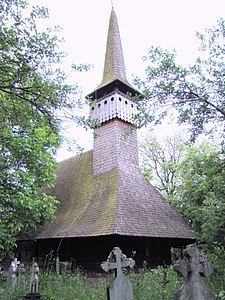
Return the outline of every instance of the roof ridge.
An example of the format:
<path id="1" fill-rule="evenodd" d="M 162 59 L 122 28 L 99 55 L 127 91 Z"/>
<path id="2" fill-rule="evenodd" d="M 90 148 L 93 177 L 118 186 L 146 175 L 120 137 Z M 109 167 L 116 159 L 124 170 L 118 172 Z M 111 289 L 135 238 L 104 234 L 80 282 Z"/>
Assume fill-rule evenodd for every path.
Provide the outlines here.
<path id="1" fill-rule="evenodd" d="M 67 161 L 77 159 L 82 156 L 87 155 L 91 152 L 93 152 L 93 149 L 91 149 L 86 151 L 82 151 L 79 153 L 77 153 L 74 155 L 64 159 L 57 162 L 56 161 L 57 165 L 67 162 Z"/>

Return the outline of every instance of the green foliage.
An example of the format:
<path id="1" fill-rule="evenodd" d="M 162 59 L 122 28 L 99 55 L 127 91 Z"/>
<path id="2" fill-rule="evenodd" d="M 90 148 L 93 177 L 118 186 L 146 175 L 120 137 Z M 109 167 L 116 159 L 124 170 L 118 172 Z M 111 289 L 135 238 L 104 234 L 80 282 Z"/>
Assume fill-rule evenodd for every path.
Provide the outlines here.
<path id="1" fill-rule="evenodd" d="M 71 96 L 76 94 L 76 87 L 65 84 L 66 75 L 60 70 L 59 65 L 65 53 L 58 52 L 58 45 L 60 41 L 55 34 L 58 29 L 52 30 L 47 28 L 46 32 L 38 32 L 37 21 L 48 17 L 48 9 L 37 7 L 30 8 L 25 0 L 12 0 L 8 1 L 0 0 L 0 166 L 1 170 L 0 177 L 0 250 L 1 256 L 14 248 L 16 239 L 21 232 L 25 233 L 34 228 L 53 218 L 57 201 L 52 197 L 40 192 L 40 188 L 51 186 L 54 176 L 55 163 L 53 157 L 61 141 L 59 133 L 61 117 L 68 115 L 68 111 L 75 108 L 75 102 L 71 100 Z M 85 68 L 82 64 L 79 68 Z"/>
<path id="2" fill-rule="evenodd" d="M 217 291 L 217 295 L 220 296 L 219 299 L 225 299 L 225 280 L 224 282 L 225 274 L 225 255 L 224 246 L 218 243 L 214 243 L 212 252 L 207 254 L 208 258 L 214 269 L 212 285 L 212 290 Z"/>
<path id="3" fill-rule="evenodd" d="M 200 234 L 201 240 L 207 244 L 209 249 L 212 248 L 214 243 L 220 243 L 221 245 L 225 245 L 225 170 L 225 159 L 223 151 L 220 149 L 219 145 L 214 145 L 205 142 L 198 147 L 191 147 L 186 157 L 180 165 L 180 169 L 179 173 L 183 183 L 178 187 L 176 197 L 177 203 L 177 207 L 186 218 L 190 220 L 194 229 Z"/>
<path id="4" fill-rule="evenodd" d="M 99 274 L 92 280 L 86 275 L 77 270 L 73 273 L 68 270 L 59 275 L 54 273 L 46 274 L 40 274 L 39 291 L 42 296 L 45 300 L 100 300 L 104 300 L 107 298 L 106 289 L 109 284 L 114 280 L 112 275 Z M 142 269 L 128 272 L 127 276 L 133 285 L 134 295 L 135 300 L 160 300 L 158 299 L 170 300 L 174 299 L 174 293 L 181 286 L 185 279 L 178 276 L 172 268 L 158 268 L 152 270 Z M 213 276 L 207 283 L 212 291 L 217 295 L 217 299 L 223 299 L 224 291 L 222 287 L 223 278 L 218 276 L 214 280 Z M 3 289 L 0 293 L 0 299 L 4 299 L 12 300 L 27 293 L 29 284 L 29 276 L 27 276 L 27 284 L 25 288 L 18 290 L 13 293 L 8 291 L 4 285 Z"/>
<path id="5" fill-rule="evenodd" d="M 138 300 L 167 299 L 174 299 L 174 295 L 175 291 L 179 288 L 182 283 L 181 282 L 172 268 L 164 268 L 158 267 L 160 268 L 153 269 L 149 271 L 145 269 L 138 270 L 137 274 L 132 272 L 130 273 L 129 278 L 133 285 L 134 293 L 134 298 Z"/>
<path id="6" fill-rule="evenodd" d="M 191 224 L 203 244 L 205 244 L 205 249 L 210 253 L 214 251 L 215 244 L 225 245 L 225 164 L 224 151 L 220 144 L 207 142 L 197 145 L 193 145 L 180 138 L 168 138 L 161 144 L 154 138 L 147 139 L 141 146 L 141 151 L 144 168 L 144 173 L 149 178 L 153 178 L 152 182 L 167 199 Z"/>
<path id="7" fill-rule="evenodd" d="M 43 285 L 43 290 L 42 294 L 44 295 L 44 299 L 50 299 L 54 300 L 61 299 L 66 299 L 70 300 L 77 299 L 83 299 L 104 300 L 105 298 L 103 285 L 96 289 L 90 286 L 86 282 L 88 281 L 86 276 L 81 273 L 80 271 L 76 271 L 76 274 L 68 273 L 70 272 L 60 275 L 55 275 L 51 274 L 48 279 L 46 277 L 39 283 Z"/>
<path id="8" fill-rule="evenodd" d="M 147 55 L 144 59 L 147 65 L 146 72 L 146 79 L 143 81 L 137 78 L 135 79 L 135 83 L 143 92 L 147 100 L 140 102 L 140 116 L 152 116 L 156 123 L 161 122 L 164 117 L 170 112 L 172 107 L 178 111 L 178 122 L 190 125 L 192 133 L 192 138 L 194 138 L 200 133 L 205 132 L 210 129 L 214 131 L 219 129 L 223 130 L 225 118 L 225 103 L 224 99 L 225 93 L 225 46 L 224 42 L 225 32 L 225 21 L 220 18 L 216 27 L 206 30 L 204 34 L 198 33 L 197 35 L 201 44 L 201 57 L 197 58 L 194 66 L 185 67 L 181 66 L 176 63 L 176 52 L 165 51 L 159 47 L 152 47 Z"/>

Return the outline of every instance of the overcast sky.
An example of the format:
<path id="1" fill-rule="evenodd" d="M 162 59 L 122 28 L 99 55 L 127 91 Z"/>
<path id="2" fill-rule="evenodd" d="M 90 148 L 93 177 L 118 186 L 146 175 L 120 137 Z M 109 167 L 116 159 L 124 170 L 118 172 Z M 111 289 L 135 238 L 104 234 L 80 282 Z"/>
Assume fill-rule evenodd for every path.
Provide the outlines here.
<path id="1" fill-rule="evenodd" d="M 198 42 L 195 36 L 196 31 L 202 31 L 215 25 L 217 20 L 221 17 L 225 17 L 225 0 L 191 0 L 187 1 L 179 0 L 113 0 L 113 4 L 118 20 L 122 43 L 127 76 L 128 80 L 132 83 L 132 75 L 144 76 L 144 65 L 142 62 L 142 57 L 147 54 L 148 49 L 152 46 L 161 46 L 165 49 L 176 49 L 179 63 L 187 65 L 193 63 L 197 55 Z M 92 91 L 101 81 L 102 77 L 108 25 L 112 4 L 112 0 L 66 0 L 62 1 L 54 0 L 30 0 L 31 3 L 45 6 L 49 8 L 50 18 L 46 26 L 60 25 L 62 28 L 62 34 L 65 40 L 63 46 L 63 50 L 68 53 L 67 59 L 62 67 L 66 70 L 71 63 L 90 63 L 95 67 L 87 73 L 71 74 L 69 78 L 70 83 L 77 82 L 83 90 L 83 94 L 85 95 Z M 76 128 L 68 132 L 87 150 L 92 147 L 92 138 L 91 134 L 80 134 L 81 129 Z M 57 159 L 62 160 L 76 153 L 66 153 L 66 146 L 59 153 Z"/>

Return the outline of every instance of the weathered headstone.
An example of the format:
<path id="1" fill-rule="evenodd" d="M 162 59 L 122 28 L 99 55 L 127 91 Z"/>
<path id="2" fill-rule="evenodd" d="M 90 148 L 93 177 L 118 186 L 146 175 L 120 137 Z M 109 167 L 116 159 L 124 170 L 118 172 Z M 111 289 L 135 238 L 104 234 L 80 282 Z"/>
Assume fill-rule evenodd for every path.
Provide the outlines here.
<path id="1" fill-rule="evenodd" d="M 200 252 L 195 244 L 191 244 L 186 247 L 184 254 L 188 260 L 184 260 L 176 262 L 173 269 L 187 279 L 186 280 L 182 287 L 176 291 L 175 296 L 175 300 L 214 300 L 216 299 L 212 292 L 206 287 L 202 278 L 203 276 L 208 277 L 212 274 L 213 270 L 209 263 L 204 255 Z"/>
<path id="2" fill-rule="evenodd" d="M 126 258 L 126 257 L 118 247 L 114 247 L 109 256 L 107 260 L 101 264 L 101 268 L 105 271 L 107 272 L 110 270 L 115 270 L 116 277 L 112 283 L 108 288 L 108 300 L 133 300 L 134 298 L 132 285 L 130 281 L 124 276 L 122 268 L 127 267 L 133 268 L 135 264 L 134 260 L 130 258 Z"/>
<path id="3" fill-rule="evenodd" d="M 9 269 L 8 268 L 8 273 L 7 284 L 9 289 L 15 290 L 17 284 L 18 276 L 18 270 L 17 270 L 20 263 L 17 259 L 16 257 L 11 263 Z"/>

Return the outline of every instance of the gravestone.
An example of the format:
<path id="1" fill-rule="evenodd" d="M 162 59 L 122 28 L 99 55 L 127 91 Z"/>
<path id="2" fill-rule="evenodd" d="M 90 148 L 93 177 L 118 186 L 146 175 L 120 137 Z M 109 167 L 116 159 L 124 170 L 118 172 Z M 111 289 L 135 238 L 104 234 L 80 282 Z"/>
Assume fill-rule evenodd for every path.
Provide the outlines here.
<path id="1" fill-rule="evenodd" d="M 186 256 L 187 260 L 177 261 L 174 266 L 174 270 L 182 275 L 186 280 L 182 287 L 176 291 L 175 296 L 175 300 L 214 300 L 216 299 L 212 292 L 207 289 L 202 278 L 203 276 L 208 277 L 212 274 L 213 270 L 209 263 L 204 255 L 200 252 L 195 244 L 190 244 L 192 245 L 188 245 L 184 251 L 184 255 Z"/>
<path id="2" fill-rule="evenodd" d="M 38 292 L 38 278 L 39 268 L 37 263 L 33 263 L 32 266 L 31 272 L 30 285 L 30 293 L 29 293 L 23 298 L 26 299 L 30 299 L 34 300 L 37 299 L 41 299 L 41 295 Z"/>
<path id="3" fill-rule="evenodd" d="M 15 290 L 16 286 L 17 286 L 18 274 L 18 267 L 20 263 L 17 259 L 16 257 L 11 263 L 9 268 L 8 271 L 7 284 L 9 289 L 14 290 Z"/>
<path id="4" fill-rule="evenodd" d="M 32 265 L 31 276 L 30 283 L 30 287 L 31 293 L 37 293 L 38 291 L 38 278 L 39 268 L 37 263 L 33 263 Z"/>
<path id="5" fill-rule="evenodd" d="M 133 289 L 131 282 L 124 276 L 122 268 L 127 267 L 133 268 L 135 264 L 134 260 L 130 258 L 126 258 L 126 257 L 118 247 L 114 247 L 112 251 L 110 253 L 107 260 L 101 264 L 101 268 L 106 272 L 110 270 L 115 270 L 115 278 L 111 285 L 108 287 L 107 292 L 108 300 L 134 300 Z"/>

